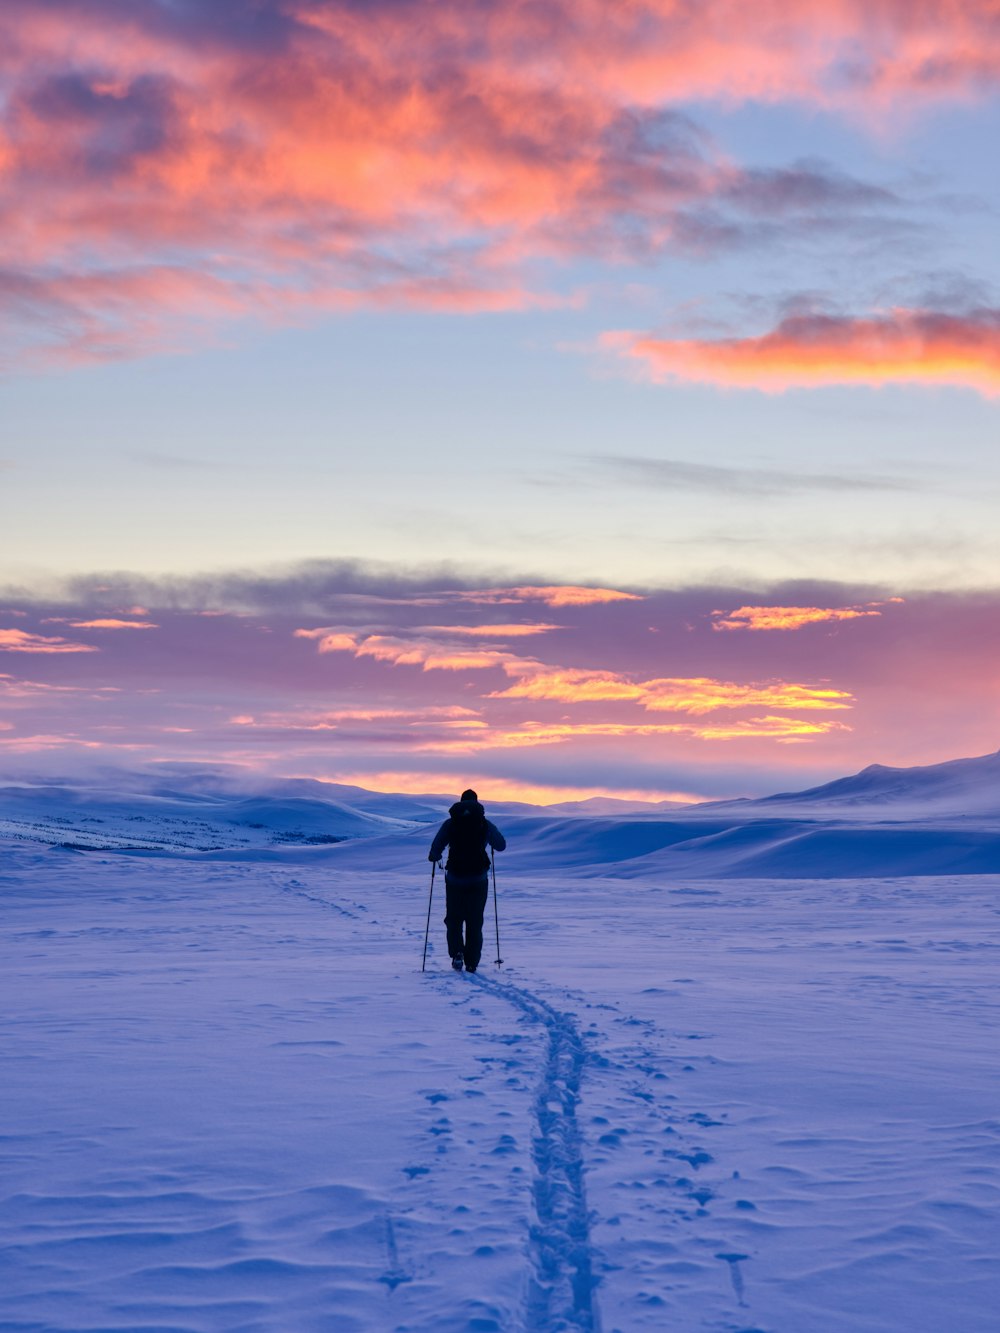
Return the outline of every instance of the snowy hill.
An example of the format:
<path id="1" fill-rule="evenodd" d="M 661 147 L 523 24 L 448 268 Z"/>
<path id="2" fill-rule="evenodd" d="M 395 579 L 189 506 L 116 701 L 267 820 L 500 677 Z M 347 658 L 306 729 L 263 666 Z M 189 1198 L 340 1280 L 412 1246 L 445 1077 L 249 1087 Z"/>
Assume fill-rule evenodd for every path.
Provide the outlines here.
<path id="1" fill-rule="evenodd" d="M 756 811 L 817 812 L 858 817 L 987 815 L 1000 817 L 1000 751 L 980 757 L 954 760 L 932 765 L 898 769 L 875 763 L 854 775 L 802 791 L 780 793 L 756 800 L 713 804 L 712 810 L 739 808 L 745 815 Z"/>
<path id="2" fill-rule="evenodd" d="M 156 794 L 133 790 L 61 785 L 0 787 L 0 837 L 96 850 L 130 849 L 169 852 L 205 852 L 224 849 L 260 849 L 276 844 L 321 844 L 412 828 L 414 821 L 366 812 L 339 802 L 283 796 L 234 797 L 173 790 Z"/>

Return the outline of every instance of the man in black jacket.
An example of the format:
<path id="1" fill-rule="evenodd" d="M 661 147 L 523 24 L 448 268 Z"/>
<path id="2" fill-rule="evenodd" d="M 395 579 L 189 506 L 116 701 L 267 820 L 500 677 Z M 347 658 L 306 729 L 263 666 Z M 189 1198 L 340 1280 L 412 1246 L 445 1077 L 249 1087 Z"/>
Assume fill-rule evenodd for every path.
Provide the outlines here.
<path id="1" fill-rule="evenodd" d="M 506 846 L 505 838 L 487 818 L 474 790 L 463 791 L 461 799 L 450 808 L 449 817 L 442 825 L 432 843 L 428 859 L 437 863 L 448 846 L 449 854 L 446 870 L 446 923 L 448 949 L 454 970 L 476 972 L 481 957 L 483 942 L 483 918 L 488 895 L 488 876 L 490 861 L 487 846 L 501 852 Z"/>

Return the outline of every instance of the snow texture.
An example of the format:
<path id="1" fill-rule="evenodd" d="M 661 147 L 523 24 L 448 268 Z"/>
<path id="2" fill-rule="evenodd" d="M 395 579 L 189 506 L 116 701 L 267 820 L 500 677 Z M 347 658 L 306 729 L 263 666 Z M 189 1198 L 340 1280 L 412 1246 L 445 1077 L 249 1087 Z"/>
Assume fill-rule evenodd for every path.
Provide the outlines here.
<path id="1" fill-rule="evenodd" d="M 145 818 L 141 845 L 127 826 L 129 794 L 51 789 L 2 802 L 8 833 L 0 866 L 4 1001 L 0 1192 L 0 1328 L 9 1332 L 334 1330 L 345 1333 L 996 1333 L 1000 1296 L 995 1227 L 1000 1195 L 1000 1121 L 997 1114 L 999 876 L 935 869 L 991 828 L 951 807 L 920 824 L 818 817 L 814 792 L 806 823 L 746 801 L 737 824 L 717 808 L 650 819 L 513 814 L 501 822 L 512 851 L 497 860 L 503 968 L 497 966 L 492 902 L 481 973 L 454 974 L 444 949 L 443 896 L 436 885 L 427 973 L 420 972 L 429 877 L 425 854 L 438 813 L 397 797 L 378 835 L 335 805 L 324 827 L 310 793 L 213 797 L 142 793 L 131 804 Z M 877 854 L 886 870 L 835 877 L 830 867 Z M 324 831 L 351 841 L 310 845 Z"/>

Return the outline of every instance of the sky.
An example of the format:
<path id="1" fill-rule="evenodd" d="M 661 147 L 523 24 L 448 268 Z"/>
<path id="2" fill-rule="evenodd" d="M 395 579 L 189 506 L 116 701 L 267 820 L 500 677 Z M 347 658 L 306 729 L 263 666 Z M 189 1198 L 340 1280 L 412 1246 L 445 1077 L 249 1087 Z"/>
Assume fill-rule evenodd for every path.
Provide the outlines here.
<path id="1" fill-rule="evenodd" d="M 404 790 L 476 789 L 543 800 L 608 793 L 661 799 L 751 795 L 823 781 L 872 763 L 921 764 L 996 749 L 1000 348 L 999 23 L 992 0 L 804 0 L 800 3 L 550 0 L 4 0 L 0 47 L 0 772 L 16 774 L 194 762 Z"/>

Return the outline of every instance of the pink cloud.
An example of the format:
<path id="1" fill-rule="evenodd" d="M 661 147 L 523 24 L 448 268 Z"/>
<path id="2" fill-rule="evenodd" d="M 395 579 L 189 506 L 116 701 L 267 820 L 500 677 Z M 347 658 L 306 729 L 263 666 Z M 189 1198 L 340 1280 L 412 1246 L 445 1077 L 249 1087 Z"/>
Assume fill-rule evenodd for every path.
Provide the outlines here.
<path id="1" fill-rule="evenodd" d="M 148 622 L 129 621 L 117 619 L 95 619 L 80 621 L 70 621 L 71 626 L 77 628 L 119 630 L 148 630 L 160 628 L 156 624 Z"/>
<path id="2" fill-rule="evenodd" d="M 368 3 L 134 5 L 6 0 L 2 70 L 6 99 L 0 130 L 3 296 L 22 351 L 81 359 L 129 355 L 148 346 L 181 346 L 192 326 L 245 316 L 295 320 L 326 310 L 383 305 L 448 310 L 505 310 L 563 302 L 531 266 L 583 252 L 613 260 L 696 243 L 685 210 L 695 207 L 795 209 L 805 187 L 810 201 L 847 208 L 872 194 L 803 173 L 748 173 L 730 161 L 675 108 L 693 100 L 796 102 L 876 116 L 891 100 L 911 105 L 980 95 L 998 84 L 1000 47 L 991 0 L 909 6 L 898 0 L 805 0 L 800 4 L 640 0 L 621 5 L 575 0 L 530 5 L 504 0 L 483 9 L 453 0 L 422 6 Z"/>
<path id="3" fill-rule="evenodd" d="M 72 642 L 60 637 L 52 637 L 42 636 L 16 629 L 0 629 L 0 651 L 41 654 L 89 653 L 99 651 L 94 646 Z"/>
<path id="4" fill-rule="evenodd" d="M 507 638 L 528 637 L 560 629 L 560 625 L 544 623 L 516 624 L 502 624 L 467 626 L 456 625 L 444 626 L 425 626 L 419 628 L 424 632 L 431 634 L 443 634 L 477 638 Z"/>

